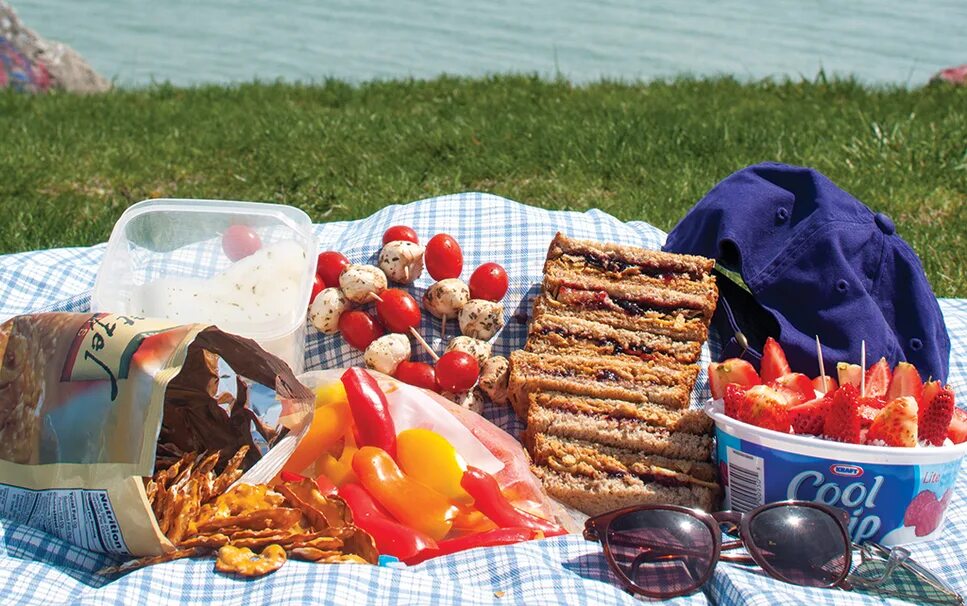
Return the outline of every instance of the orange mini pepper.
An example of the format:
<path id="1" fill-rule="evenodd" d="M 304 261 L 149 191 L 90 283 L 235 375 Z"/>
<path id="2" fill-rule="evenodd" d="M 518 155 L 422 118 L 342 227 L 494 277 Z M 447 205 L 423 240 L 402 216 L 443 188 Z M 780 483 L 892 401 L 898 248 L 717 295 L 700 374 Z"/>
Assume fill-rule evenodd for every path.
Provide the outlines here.
<path id="1" fill-rule="evenodd" d="M 387 510 L 400 522 L 428 535 L 436 540 L 440 540 L 449 533 L 458 510 L 444 495 L 405 475 L 390 455 L 383 449 L 365 445 L 357 451 L 353 458 L 353 469 L 364 488 Z"/>
<path id="2" fill-rule="evenodd" d="M 347 432 L 340 455 L 337 457 L 330 453 L 323 454 L 316 463 L 316 472 L 329 478 L 337 487 L 349 482 L 356 482 L 357 480 L 352 467 L 352 461 L 357 449 L 352 432 Z"/>
<path id="3" fill-rule="evenodd" d="M 469 503 L 473 500 L 460 485 L 466 465 L 453 446 L 441 435 L 429 429 L 413 428 L 401 432 L 397 437 L 397 452 L 396 459 L 406 475 L 456 501 Z"/>
<path id="4" fill-rule="evenodd" d="M 302 473 L 347 434 L 352 422 L 349 405 L 343 385 L 339 381 L 317 388 L 314 416 L 308 431 L 284 466 L 284 470 L 296 473 Z"/>

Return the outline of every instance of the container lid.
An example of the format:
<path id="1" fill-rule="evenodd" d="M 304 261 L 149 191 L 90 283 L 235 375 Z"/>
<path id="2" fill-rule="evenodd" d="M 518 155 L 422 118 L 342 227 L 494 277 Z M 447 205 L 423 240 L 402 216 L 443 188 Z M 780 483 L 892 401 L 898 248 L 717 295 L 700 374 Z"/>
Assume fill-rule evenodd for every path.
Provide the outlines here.
<path id="1" fill-rule="evenodd" d="M 159 199 L 140 202 L 126 209 L 115 225 L 96 278 L 91 304 L 92 309 L 167 318 L 185 322 L 213 323 L 226 331 L 261 340 L 288 334 L 304 323 L 315 272 L 316 242 L 310 219 L 302 210 L 286 205 L 231 201 L 178 199 Z M 257 242 L 242 259 L 226 242 L 238 232 L 251 236 L 246 242 Z M 240 226 L 225 235 L 231 226 Z"/>

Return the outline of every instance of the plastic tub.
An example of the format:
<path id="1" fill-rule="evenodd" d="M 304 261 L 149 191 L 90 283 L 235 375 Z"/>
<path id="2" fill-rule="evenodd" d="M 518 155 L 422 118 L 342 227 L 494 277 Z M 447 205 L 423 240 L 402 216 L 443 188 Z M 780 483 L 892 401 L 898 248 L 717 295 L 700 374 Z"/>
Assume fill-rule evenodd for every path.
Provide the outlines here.
<path id="1" fill-rule="evenodd" d="M 841 508 L 849 513 L 849 530 L 854 542 L 875 541 L 889 546 L 931 540 L 942 532 L 946 508 L 952 496 L 958 473 L 967 448 L 967 443 L 944 447 L 902 448 L 848 444 L 768 430 L 738 421 L 723 414 L 721 400 L 706 403 L 705 411 L 715 422 L 718 461 L 725 493 L 725 507 L 744 512 L 759 504 L 790 499 L 815 501 Z"/>
<path id="2" fill-rule="evenodd" d="M 205 200 L 159 199 L 140 202 L 128 208 L 115 224 L 96 279 L 91 302 L 93 310 L 166 318 L 186 322 L 214 323 L 222 330 L 255 339 L 262 347 L 286 361 L 297 375 L 304 370 L 304 346 L 307 310 L 315 273 L 316 242 L 308 215 L 295 207 L 261 203 Z M 235 224 L 255 231 L 261 244 L 254 254 L 232 261 L 222 247 L 222 233 Z"/>

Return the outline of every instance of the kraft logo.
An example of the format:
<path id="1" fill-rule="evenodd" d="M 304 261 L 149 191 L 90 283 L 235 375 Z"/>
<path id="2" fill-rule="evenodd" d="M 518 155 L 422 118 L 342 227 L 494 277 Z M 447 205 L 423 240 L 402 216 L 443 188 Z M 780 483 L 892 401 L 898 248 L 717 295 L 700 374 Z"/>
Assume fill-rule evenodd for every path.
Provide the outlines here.
<path id="1" fill-rule="evenodd" d="M 861 477 L 864 473 L 864 469 L 856 465 L 842 464 L 834 464 L 830 466 L 830 470 L 834 475 L 846 477 Z"/>

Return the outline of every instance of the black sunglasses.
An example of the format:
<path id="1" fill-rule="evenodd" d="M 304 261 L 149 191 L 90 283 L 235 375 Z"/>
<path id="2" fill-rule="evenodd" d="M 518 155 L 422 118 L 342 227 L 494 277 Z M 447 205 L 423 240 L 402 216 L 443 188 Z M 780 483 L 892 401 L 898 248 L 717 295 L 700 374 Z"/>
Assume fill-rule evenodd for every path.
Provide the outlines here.
<path id="1" fill-rule="evenodd" d="M 667 505 L 644 505 L 621 509 L 590 518 L 586 521 L 584 535 L 586 539 L 601 542 L 609 566 L 625 589 L 639 595 L 655 598 L 669 598 L 692 593 L 707 582 L 719 560 L 758 565 L 772 577 L 793 584 L 815 587 L 834 587 L 843 584 L 850 570 L 852 545 L 847 529 L 848 515 L 844 511 L 810 501 L 784 501 L 763 505 L 745 514 L 729 511 L 712 514 L 684 507 Z M 748 554 L 722 553 L 745 546 Z M 740 538 L 722 543 L 723 532 Z"/>

